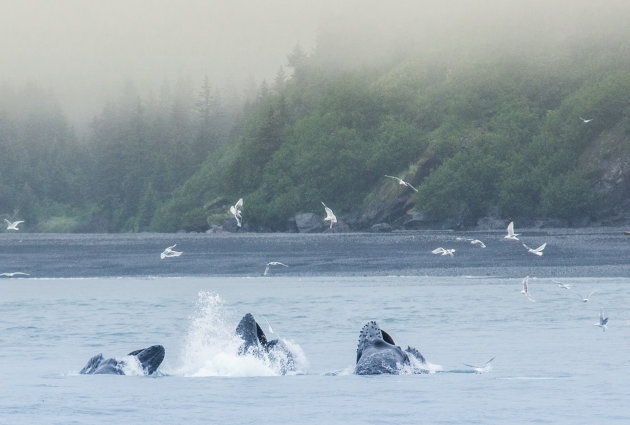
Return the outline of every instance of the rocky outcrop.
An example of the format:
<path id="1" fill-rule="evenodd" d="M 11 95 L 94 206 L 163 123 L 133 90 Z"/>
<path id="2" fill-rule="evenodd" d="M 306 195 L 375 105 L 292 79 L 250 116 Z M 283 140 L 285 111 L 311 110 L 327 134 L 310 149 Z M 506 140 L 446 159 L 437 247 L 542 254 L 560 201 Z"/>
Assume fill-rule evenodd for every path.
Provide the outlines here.
<path id="1" fill-rule="evenodd" d="M 318 233 L 323 231 L 325 226 L 321 217 L 313 213 L 303 213 L 295 216 L 295 224 L 299 233 Z"/>
<path id="2" fill-rule="evenodd" d="M 580 167 L 597 176 L 593 188 L 596 199 L 594 205 L 593 218 L 599 223 L 609 225 L 624 225 L 630 223 L 630 134 L 623 123 L 610 130 L 605 132 L 586 149 L 581 156 L 578 163 Z"/>

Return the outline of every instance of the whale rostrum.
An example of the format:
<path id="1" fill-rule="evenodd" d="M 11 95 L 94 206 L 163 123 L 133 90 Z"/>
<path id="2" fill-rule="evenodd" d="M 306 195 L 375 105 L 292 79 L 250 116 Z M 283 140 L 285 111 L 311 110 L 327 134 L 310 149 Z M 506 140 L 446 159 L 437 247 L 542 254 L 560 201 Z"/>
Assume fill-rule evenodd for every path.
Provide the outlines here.
<path id="1" fill-rule="evenodd" d="M 91 358 L 83 369 L 81 369 L 80 374 L 110 374 L 125 375 L 124 369 L 126 365 L 125 360 L 117 360 L 113 358 L 105 359 L 101 353 L 99 353 Z M 128 354 L 128 356 L 133 356 L 141 366 L 145 375 L 150 375 L 154 373 L 163 361 L 165 354 L 165 348 L 161 345 L 155 345 L 146 348 L 133 351 Z"/>
<path id="2" fill-rule="evenodd" d="M 406 368 L 412 373 L 426 373 L 425 369 L 414 368 L 412 364 L 412 358 L 417 362 L 421 364 L 427 363 L 419 350 L 408 346 L 405 351 L 396 345 L 392 337 L 386 332 L 381 329 L 375 321 L 370 321 L 361 330 L 358 343 L 355 370 L 355 374 L 362 375 L 387 374 L 398 374 Z"/>

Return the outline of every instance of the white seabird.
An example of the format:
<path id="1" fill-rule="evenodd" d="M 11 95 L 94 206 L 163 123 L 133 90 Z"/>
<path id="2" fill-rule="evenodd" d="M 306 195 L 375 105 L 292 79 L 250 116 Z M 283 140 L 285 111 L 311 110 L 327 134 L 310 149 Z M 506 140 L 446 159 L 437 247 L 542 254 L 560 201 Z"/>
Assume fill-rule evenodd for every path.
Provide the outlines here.
<path id="1" fill-rule="evenodd" d="M 523 279 L 522 283 L 523 287 L 521 291 L 522 294 L 526 295 L 529 301 L 534 302 L 536 301 L 532 298 L 531 297 L 528 290 L 528 286 L 529 276 L 527 276 Z"/>
<path id="2" fill-rule="evenodd" d="M 322 200 L 321 202 L 325 209 L 326 215 L 326 216 L 323 221 L 330 221 L 330 227 L 332 230 L 333 224 L 337 223 L 337 219 L 335 215 L 332 210 L 328 207 L 324 203 Z"/>
<path id="3" fill-rule="evenodd" d="M 0 276 L 7 277 L 13 277 L 17 275 L 24 275 L 28 276 L 29 275 L 28 273 L 20 272 L 3 272 L 5 273 L 0 273 Z"/>
<path id="4" fill-rule="evenodd" d="M 517 237 L 519 234 L 514 233 L 514 223 L 512 222 L 510 222 L 507 227 L 507 233 L 504 237 L 504 239 L 513 240 L 519 240 Z"/>
<path id="5" fill-rule="evenodd" d="M 587 123 L 591 122 L 594 119 L 590 118 L 592 119 L 586 119 L 580 116 L 581 117 L 579 117 L 582 122 L 586 124 Z"/>
<path id="6" fill-rule="evenodd" d="M 481 373 L 486 372 L 491 369 L 491 367 L 490 363 L 496 358 L 494 357 L 490 359 L 481 366 L 477 366 L 469 364 L 464 363 L 464 365 L 468 367 L 473 368 L 476 373 Z"/>
<path id="7" fill-rule="evenodd" d="M 289 267 L 289 266 L 283 263 L 275 261 L 271 261 L 266 264 L 266 267 L 263 275 L 265 276 L 267 275 L 269 271 L 271 266 L 280 266 Z"/>
<path id="8" fill-rule="evenodd" d="M 592 324 L 595 326 L 601 327 L 604 332 L 606 331 L 608 321 L 608 317 L 604 317 L 603 309 L 602 311 L 600 308 L 600 312 L 599 321 L 600 322 Z"/>
<path id="9" fill-rule="evenodd" d="M 229 212 L 235 217 L 237 224 L 238 227 L 241 227 L 242 221 L 242 217 L 240 209 L 243 207 L 243 200 L 244 199 L 240 198 L 235 205 L 231 206 Z"/>
<path id="10" fill-rule="evenodd" d="M 418 192 L 418 189 L 417 189 L 409 183 L 398 177 L 386 175 L 384 176 L 386 177 L 397 180 L 398 181 L 400 185 L 405 186 L 410 188 L 416 192 Z"/>
<path id="11" fill-rule="evenodd" d="M 19 229 L 17 226 L 25 221 L 22 220 L 13 222 L 12 222 L 6 219 L 3 220 L 7 223 L 7 230 L 13 230 L 18 231 Z"/>
<path id="12" fill-rule="evenodd" d="M 459 237 L 456 237 L 456 240 L 459 241 L 466 241 L 470 242 L 471 245 L 478 246 L 481 248 L 485 248 L 486 247 L 485 243 L 480 240 L 476 239 Z"/>
<path id="13" fill-rule="evenodd" d="M 589 302 L 590 297 L 595 293 L 598 291 L 594 290 L 593 290 L 586 296 L 578 295 L 583 302 Z"/>
<path id="14" fill-rule="evenodd" d="M 175 244 L 169 247 L 168 247 L 160 254 L 160 258 L 163 259 L 173 257 L 177 257 L 181 255 L 183 253 L 180 251 L 174 251 L 173 248 L 177 245 Z"/>
<path id="15" fill-rule="evenodd" d="M 538 256 L 542 256 L 543 254 L 543 250 L 544 250 L 546 246 L 546 242 L 537 248 L 533 249 L 529 247 L 525 244 L 523 243 L 522 245 L 531 253 Z"/>
<path id="16" fill-rule="evenodd" d="M 552 281 L 557 284 L 560 288 L 569 290 L 571 287 L 571 285 L 570 284 L 566 284 L 555 280 Z"/>
<path id="17" fill-rule="evenodd" d="M 443 256 L 448 255 L 452 257 L 454 256 L 455 249 L 445 249 L 441 247 L 439 247 L 431 251 L 433 255 L 434 254 L 440 254 Z"/>

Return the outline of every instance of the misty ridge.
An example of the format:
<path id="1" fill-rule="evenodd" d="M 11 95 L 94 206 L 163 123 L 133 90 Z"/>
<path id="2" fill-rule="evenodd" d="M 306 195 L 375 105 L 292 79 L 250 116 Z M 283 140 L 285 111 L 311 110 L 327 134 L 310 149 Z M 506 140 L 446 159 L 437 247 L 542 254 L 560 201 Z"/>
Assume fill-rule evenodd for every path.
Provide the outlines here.
<path id="1" fill-rule="evenodd" d="M 306 212 L 324 216 L 321 201 L 332 207 L 339 218 L 337 230 L 468 228 L 503 225 L 504 220 L 517 218 L 528 224 L 589 225 L 630 223 L 630 31 L 624 19 L 630 10 L 624 1 L 612 1 L 595 5 L 588 2 L 492 2 L 473 8 L 458 1 L 388 4 L 376 2 L 320 18 L 312 47 L 291 39 L 283 61 L 265 67 L 265 75 L 243 74 L 239 83 L 200 71 L 153 84 L 123 75 L 119 90 L 110 89 L 93 115 L 86 119 L 85 114 L 99 99 L 60 101 L 57 88 L 34 81 L 18 84 L 5 72 L 0 80 L 0 212 L 5 218 L 25 220 L 23 231 L 63 232 L 196 231 L 236 230 L 227 209 L 240 198 L 244 198 L 243 231 L 298 231 L 295 216 Z M 383 175 L 402 176 L 420 190 L 416 193 L 402 190 Z M 586 126 L 579 117 L 593 118 Z M 233 56 L 243 53 L 234 45 Z"/>

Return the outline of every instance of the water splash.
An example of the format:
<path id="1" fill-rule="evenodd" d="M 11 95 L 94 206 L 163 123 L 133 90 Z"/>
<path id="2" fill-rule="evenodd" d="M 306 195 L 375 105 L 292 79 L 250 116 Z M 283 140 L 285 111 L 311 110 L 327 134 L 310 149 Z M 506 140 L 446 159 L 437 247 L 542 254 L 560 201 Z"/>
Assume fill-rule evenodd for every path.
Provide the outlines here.
<path id="1" fill-rule="evenodd" d="M 197 311 L 191 322 L 182 350 L 180 367 L 170 373 L 172 374 L 189 377 L 222 376 L 229 377 L 264 376 L 277 376 L 283 374 L 286 360 L 276 353 L 246 353 L 242 355 L 237 354 L 243 341 L 235 333 L 236 323 L 232 321 L 226 322 L 225 318 L 230 316 L 223 305 L 223 301 L 219 295 L 204 291 L 198 293 Z M 300 347 L 291 341 L 283 340 L 294 355 L 296 374 L 306 365 L 306 358 Z"/>

